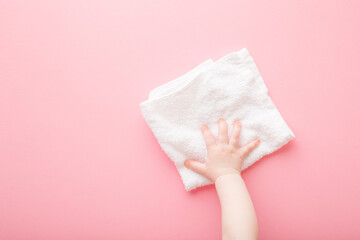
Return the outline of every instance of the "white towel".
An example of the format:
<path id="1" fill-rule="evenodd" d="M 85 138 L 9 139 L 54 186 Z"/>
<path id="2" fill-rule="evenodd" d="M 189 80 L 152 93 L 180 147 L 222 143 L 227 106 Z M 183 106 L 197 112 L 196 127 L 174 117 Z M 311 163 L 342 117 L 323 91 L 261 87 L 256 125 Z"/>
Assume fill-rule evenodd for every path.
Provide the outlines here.
<path id="1" fill-rule="evenodd" d="M 244 170 L 265 155 L 272 153 L 284 145 L 295 136 L 283 119 L 268 95 L 268 90 L 253 59 L 245 47 L 242 50 L 228 54 L 217 61 L 207 60 L 182 76 L 150 91 L 149 99 L 139 104 L 143 116 L 163 150 L 174 163 L 180 175 L 186 190 L 189 191 L 198 187 L 214 183 L 207 178 L 184 167 L 184 160 L 189 159 L 195 159 L 205 163 L 207 154 L 206 147 L 201 131 L 202 125 L 206 124 L 217 139 L 218 127 L 218 119 L 223 118 L 228 122 L 229 137 L 232 129 L 232 124 L 235 119 L 240 119 L 242 126 L 239 143 L 241 147 L 257 136 L 261 141 L 260 145 L 245 158 L 242 166 Z"/>

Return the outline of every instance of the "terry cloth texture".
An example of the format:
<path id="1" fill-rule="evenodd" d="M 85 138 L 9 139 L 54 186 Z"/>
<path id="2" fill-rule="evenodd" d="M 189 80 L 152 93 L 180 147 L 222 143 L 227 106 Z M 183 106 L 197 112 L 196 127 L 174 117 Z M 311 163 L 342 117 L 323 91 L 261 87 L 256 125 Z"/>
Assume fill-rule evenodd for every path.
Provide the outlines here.
<path id="1" fill-rule="evenodd" d="M 243 161 L 242 170 L 247 168 L 265 155 L 272 153 L 283 146 L 295 136 L 284 120 L 268 95 L 268 90 L 253 59 L 245 47 L 241 50 L 231 53 L 214 62 L 210 58 L 187 73 L 151 91 L 148 99 L 140 104 L 140 109 L 145 120 L 163 150 L 174 163 L 180 175 L 186 190 L 189 191 L 198 187 L 214 183 L 201 175 L 188 169 L 184 165 L 185 159 L 195 159 L 202 162 L 206 162 L 207 150 L 201 131 L 202 125 L 207 125 L 217 139 L 218 118 L 224 118 L 228 124 L 228 134 L 231 135 L 233 120 L 240 119 L 242 126 L 239 143 L 241 147 L 256 137 L 261 140 L 260 145 L 251 152 Z"/>

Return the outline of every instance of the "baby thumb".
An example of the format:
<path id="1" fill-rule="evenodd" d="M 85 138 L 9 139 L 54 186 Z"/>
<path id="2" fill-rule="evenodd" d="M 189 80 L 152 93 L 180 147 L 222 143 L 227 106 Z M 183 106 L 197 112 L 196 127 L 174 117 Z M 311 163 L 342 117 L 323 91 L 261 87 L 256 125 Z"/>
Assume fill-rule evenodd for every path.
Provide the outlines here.
<path id="1" fill-rule="evenodd" d="M 188 159 L 184 161 L 184 166 L 191 170 L 200 174 L 205 175 L 206 169 L 205 164 L 195 160 L 193 160 Z"/>

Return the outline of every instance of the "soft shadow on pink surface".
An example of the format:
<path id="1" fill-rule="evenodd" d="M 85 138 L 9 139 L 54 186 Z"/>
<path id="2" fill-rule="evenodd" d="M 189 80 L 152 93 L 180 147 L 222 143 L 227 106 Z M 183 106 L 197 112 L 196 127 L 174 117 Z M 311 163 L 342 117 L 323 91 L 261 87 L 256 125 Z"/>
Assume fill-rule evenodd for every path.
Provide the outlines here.
<path id="1" fill-rule="evenodd" d="M 282 155 L 283 154 L 288 154 L 292 152 L 293 152 L 294 148 L 296 148 L 296 139 L 293 139 L 276 151 L 272 153 L 266 155 L 260 159 L 252 165 L 243 171 L 242 172 L 242 176 L 246 178 L 247 173 L 248 174 L 251 174 L 252 171 L 256 171 L 257 166 L 259 165 L 266 164 L 265 161 L 271 161 L 272 158 L 275 158 Z M 286 159 L 286 161 L 291 161 L 291 159 Z"/>
<path id="2" fill-rule="evenodd" d="M 195 195 L 194 196 L 198 194 L 199 192 L 203 192 L 214 191 L 215 189 L 215 188 L 214 184 L 209 184 L 211 185 L 208 185 L 196 188 L 196 189 L 189 191 L 190 196 L 191 195 Z"/>
<path id="3" fill-rule="evenodd" d="M 329 239 L 360 239 L 360 182 L 359 99 L 360 59 L 360 30 L 359 0 L 281 1 L 202 0 L 194 1 L 78 1 L 13 0 L 0 2 L 0 239 L 53 239 L 165 239 L 169 240 L 206 239 L 221 239 L 221 211 L 219 202 L 213 185 L 186 192 L 174 165 L 164 153 L 141 115 L 139 104 L 146 99 L 152 89 L 182 75 L 209 58 L 216 60 L 231 52 L 246 48 L 253 57 L 268 88 L 270 97 L 297 138 L 276 152 L 265 157 L 242 173 L 254 203 L 259 223 L 260 239 Z"/>

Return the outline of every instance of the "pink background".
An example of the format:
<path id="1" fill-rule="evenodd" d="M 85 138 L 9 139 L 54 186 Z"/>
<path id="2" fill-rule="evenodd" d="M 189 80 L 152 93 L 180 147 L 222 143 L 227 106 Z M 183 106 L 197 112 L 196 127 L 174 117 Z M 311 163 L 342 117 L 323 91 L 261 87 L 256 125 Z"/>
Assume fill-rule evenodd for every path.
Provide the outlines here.
<path id="1" fill-rule="evenodd" d="M 216 60 L 229 53 L 246 47 L 254 58 L 269 89 L 269 93 L 283 117 L 297 137 L 280 150 L 264 158 L 242 173 L 253 200 L 259 221 L 260 239 L 360 239 L 360 167 L 359 114 L 360 62 L 360 28 L 359 1 L 259 1 L 204 1 L 72 1 L 4 1 L 0 3 L 0 239 L 221 239 L 221 212 L 214 186 L 209 186 L 187 193 L 175 168 L 161 149 L 141 114 L 139 104 L 147 98 L 150 90 L 183 74 L 209 58 Z"/>

